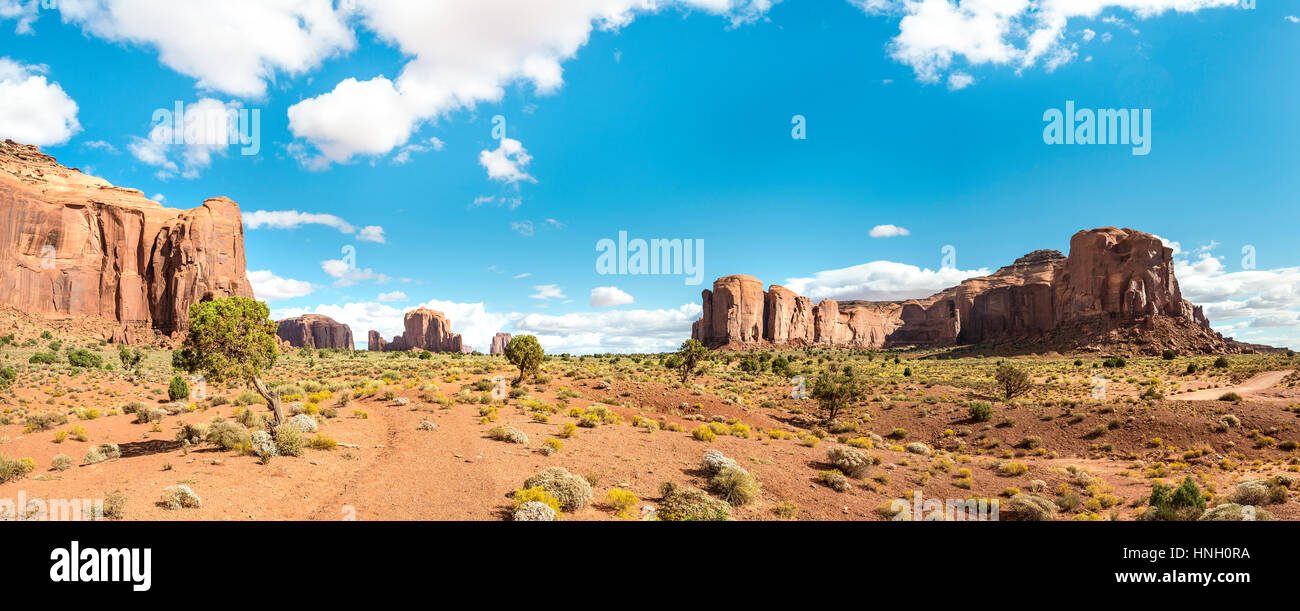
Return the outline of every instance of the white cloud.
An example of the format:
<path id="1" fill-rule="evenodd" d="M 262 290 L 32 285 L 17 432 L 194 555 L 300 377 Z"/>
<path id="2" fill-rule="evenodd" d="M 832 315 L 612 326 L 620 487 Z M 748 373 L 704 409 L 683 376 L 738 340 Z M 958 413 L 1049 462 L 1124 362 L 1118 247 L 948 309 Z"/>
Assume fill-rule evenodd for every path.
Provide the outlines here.
<path id="1" fill-rule="evenodd" d="M 550 284 L 552 285 L 538 285 L 533 287 L 536 292 L 529 297 L 540 300 L 559 299 L 564 299 L 566 296 L 558 285 Z"/>
<path id="2" fill-rule="evenodd" d="M 839 300 L 857 299 L 887 301 L 923 298 L 955 285 L 966 279 L 990 274 L 988 269 L 966 270 L 943 268 L 936 271 L 890 261 L 875 261 L 846 268 L 816 272 L 812 277 L 786 279 L 785 287 L 815 301 L 828 298 Z"/>
<path id="3" fill-rule="evenodd" d="M 1288 15 L 1283 18 L 1287 21 L 1293 23 L 1300 23 L 1300 17 L 1292 15 Z"/>
<path id="4" fill-rule="evenodd" d="M 960 57 L 967 66 L 1012 66 L 1018 71 L 1040 64 L 1049 71 L 1076 58 L 1076 44 L 1064 42 L 1068 21 L 1079 18 L 1095 20 L 1106 10 L 1130 11 L 1139 20 L 1169 12 L 1190 13 L 1205 9 L 1235 6 L 1240 0 L 850 0 L 869 12 L 902 15 L 898 34 L 890 43 L 890 53 L 895 60 L 912 67 L 921 82 L 938 83 Z M 1130 27 L 1121 19 L 1109 14 L 1102 21 L 1123 27 Z M 1091 40 L 1091 30 L 1084 29 L 1084 41 Z M 1108 40 L 1109 34 L 1103 34 L 1103 41 Z"/>
<path id="5" fill-rule="evenodd" d="M 972 76 L 963 72 L 953 72 L 948 79 L 948 88 L 953 91 L 961 90 L 975 83 L 975 79 Z"/>
<path id="6" fill-rule="evenodd" d="M 599 287 L 591 289 L 589 304 L 592 307 L 603 307 L 625 305 L 634 303 L 634 298 L 629 294 L 613 286 Z"/>
<path id="7" fill-rule="evenodd" d="M 247 124 L 240 125 L 241 106 L 233 102 L 227 104 L 211 98 L 204 98 L 184 106 L 179 121 L 182 134 L 176 134 L 175 123 L 168 117 L 155 123 L 145 138 L 133 137 L 127 149 L 140 161 L 159 168 L 157 175 L 162 180 L 179 173 L 184 179 L 198 178 L 199 171 L 210 166 L 213 154 L 225 155 L 232 145 L 239 145 L 242 134 L 257 138 Z M 171 159 L 168 151 L 179 150 L 179 164 Z M 164 109 L 171 113 L 174 109 Z"/>
<path id="8" fill-rule="evenodd" d="M 101 150 L 107 153 L 115 155 L 119 153 L 116 147 L 107 141 L 99 140 L 94 140 L 92 141 L 86 141 L 82 143 L 82 146 L 88 149 L 95 150 Z"/>
<path id="9" fill-rule="evenodd" d="M 52 146 L 64 143 L 81 130 L 77 116 L 79 108 L 77 104 L 58 83 L 47 81 L 45 67 L 22 64 L 6 57 L 0 57 L 0 139 L 7 138 L 26 144 L 41 146 Z"/>
<path id="10" fill-rule="evenodd" d="M 308 282 L 279 277 L 269 270 L 247 271 L 248 278 L 256 298 L 263 300 L 276 300 L 287 299 L 304 296 L 313 293 L 314 287 Z"/>
<path id="11" fill-rule="evenodd" d="M 674 350 L 689 336 L 692 322 L 700 316 L 702 310 L 700 304 L 688 304 L 672 309 L 648 310 L 613 310 L 553 315 L 490 312 L 484 304 L 433 300 L 401 309 L 379 302 L 346 303 L 341 305 L 324 304 L 311 308 L 288 308 L 272 310 L 272 318 L 277 320 L 309 313 L 323 314 L 349 326 L 359 347 L 365 349 L 369 330 L 377 330 L 387 341 L 404 331 L 402 324 L 404 313 L 420 306 L 443 312 L 450 322 L 452 331 L 462 334 L 465 345 L 486 352 L 495 333 L 505 331 L 518 335 L 531 334 L 537 336 L 547 354 L 569 353 L 576 354 L 602 353 L 655 352 Z"/>
<path id="12" fill-rule="evenodd" d="M 869 236 L 873 238 L 885 238 L 911 235 L 908 229 L 890 224 L 885 224 L 873 227 L 869 232 Z"/>
<path id="13" fill-rule="evenodd" d="M 511 222 L 511 229 L 524 236 L 531 236 L 535 234 L 535 228 L 532 222 L 527 220 L 523 221 Z"/>
<path id="14" fill-rule="evenodd" d="M 1262 341 L 1266 339 L 1292 347 L 1300 347 L 1300 278 L 1300 267 L 1229 271 L 1222 257 L 1216 256 L 1206 248 L 1197 248 L 1195 257 L 1175 258 L 1175 274 L 1184 298 L 1202 307 L 1215 329 L 1226 334 L 1240 333 L 1239 338 L 1248 341 Z M 1286 330 L 1268 337 L 1254 337 L 1246 329 L 1281 328 Z"/>
<path id="15" fill-rule="evenodd" d="M 332 163 L 346 163 L 355 155 L 380 155 L 405 144 L 416 126 L 417 116 L 388 80 L 382 76 L 368 81 L 360 82 L 353 78 L 344 79 L 330 92 L 296 103 L 288 109 L 289 126 L 295 137 L 308 140 L 319 151 L 319 155 L 306 155 L 300 159 L 308 168 L 321 169 Z"/>
<path id="16" fill-rule="evenodd" d="M 529 277 L 533 274 L 526 272 L 524 273 L 520 273 L 513 276 L 513 279 L 521 279 Z"/>
<path id="17" fill-rule="evenodd" d="M 445 144 L 439 139 L 435 137 L 431 137 L 424 144 L 416 143 L 406 145 L 401 148 L 391 161 L 395 165 L 401 165 L 409 162 L 413 154 L 426 152 L 431 150 L 436 151 L 441 151 Z"/>
<path id="18" fill-rule="evenodd" d="M 515 334 L 531 334 L 536 336 L 546 352 L 550 354 L 561 353 L 586 354 L 597 353 L 661 352 L 675 350 L 684 340 L 689 338 L 693 321 L 701 315 L 702 306 L 692 303 L 672 309 L 646 310 L 614 310 L 556 315 L 529 313 L 513 323 Z"/>
<path id="19" fill-rule="evenodd" d="M 343 260 L 326 260 L 321 262 L 322 270 L 328 275 L 336 279 L 332 286 L 341 288 L 354 285 L 361 281 L 372 280 L 380 284 L 388 282 L 391 278 L 383 274 L 377 273 L 369 268 L 360 269 Z"/>
<path id="20" fill-rule="evenodd" d="M 357 235 L 357 239 L 361 241 L 380 243 L 385 243 L 384 231 L 381 226 L 366 226 L 361 229 Z"/>
<path id="21" fill-rule="evenodd" d="M 522 199 L 517 196 L 477 196 L 469 207 L 473 208 L 488 205 L 507 208 L 511 210 L 517 209 L 522 203 Z"/>
<path id="22" fill-rule="evenodd" d="M 332 0 L 229 0 L 217 3 L 207 0 L 59 0 L 57 4 L 64 21 L 80 25 L 85 32 L 110 41 L 123 42 L 155 49 L 161 63 L 178 72 L 196 79 L 198 87 L 246 98 L 263 97 L 268 81 L 273 81 L 279 72 L 297 76 L 318 67 L 328 57 L 353 49 L 356 41 L 346 22 L 346 14 L 334 10 Z"/>
<path id="23" fill-rule="evenodd" d="M 17 20 L 14 33 L 21 35 L 34 33 L 31 24 L 37 20 L 40 7 L 40 0 L 0 0 L 0 20 L 13 19 Z"/>
<path id="24" fill-rule="evenodd" d="M 509 138 L 502 138 L 495 150 L 484 150 L 480 152 L 479 159 L 480 164 L 486 169 L 490 179 L 502 181 L 508 183 L 515 183 L 519 181 L 538 182 L 524 170 L 532 159 L 520 141 Z"/>
<path id="25" fill-rule="evenodd" d="M 409 297 L 402 291 L 394 291 L 392 292 L 380 293 L 377 298 L 381 302 L 391 302 L 408 301 Z"/>
<path id="26" fill-rule="evenodd" d="M 410 58 L 394 80 L 381 76 L 365 81 L 346 79 L 329 92 L 295 104 L 289 111 L 292 134 L 313 146 L 321 154 L 307 158 L 312 165 L 345 162 L 357 155 L 379 155 L 404 144 L 421 124 L 458 109 L 473 108 L 480 102 L 500 102 L 508 85 L 527 82 L 541 95 L 556 91 L 563 83 L 561 63 L 574 57 L 595 29 L 615 30 L 630 23 L 637 15 L 672 6 L 727 16 L 734 25 L 760 18 L 776 0 L 566 0 L 562 2 L 539 2 L 535 0 L 481 0 L 458 2 L 412 2 L 405 0 L 356 0 L 363 25 Z"/>
<path id="27" fill-rule="evenodd" d="M 380 226 L 365 226 L 358 231 L 356 227 L 339 217 L 331 214 L 302 212 L 295 210 L 269 211 L 258 210 L 243 214 L 243 224 L 250 229 L 295 229 L 303 225 L 321 225 L 333 228 L 344 234 L 350 235 L 356 233 L 358 240 L 385 244 L 384 229 Z"/>

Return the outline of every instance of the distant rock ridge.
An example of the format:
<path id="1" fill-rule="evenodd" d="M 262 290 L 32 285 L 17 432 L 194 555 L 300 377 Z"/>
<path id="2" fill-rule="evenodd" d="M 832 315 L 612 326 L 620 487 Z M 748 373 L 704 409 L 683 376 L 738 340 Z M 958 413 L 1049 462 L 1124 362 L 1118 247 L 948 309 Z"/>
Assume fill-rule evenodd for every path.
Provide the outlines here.
<path id="1" fill-rule="evenodd" d="M 395 337 L 390 341 L 385 341 L 378 331 L 370 330 L 368 334 L 368 351 L 397 351 L 419 349 L 435 352 L 469 352 L 469 347 L 464 345 L 460 334 L 453 334 L 450 329 L 450 322 L 442 312 L 422 307 L 406 313 L 404 317 L 404 333 Z"/>
<path id="2" fill-rule="evenodd" d="M 867 349 L 900 346 L 939 347 L 961 345 L 999 345 L 1035 349 L 1100 350 L 1120 344 L 1140 353 L 1157 353 L 1166 348 L 1187 352 L 1249 352 L 1248 346 L 1226 339 L 1211 329 L 1202 309 L 1183 299 L 1174 272 L 1172 253 L 1156 236 L 1131 229 L 1108 227 L 1077 232 L 1072 238 L 1068 257 L 1055 250 L 1035 250 L 988 276 L 973 278 L 924 299 L 886 302 L 824 300 L 816 304 L 777 284 L 764 291 L 761 280 L 748 275 L 733 275 L 716 279 L 712 290 L 702 291 L 703 314 L 692 326 L 692 337 L 713 348 L 832 346 Z"/>
<path id="3" fill-rule="evenodd" d="M 139 331 L 144 327 L 173 337 L 185 328 L 189 305 L 205 299 L 231 296 L 254 297 L 247 277 L 240 208 L 234 201 L 223 197 L 208 199 L 199 207 L 188 210 L 171 209 L 144 197 L 140 190 L 119 187 L 63 165 L 34 147 L 7 140 L 0 142 L 0 302 L 44 317 L 97 316 L 120 325 L 109 339 L 126 342 L 152 335 Z"/>
<path id="4" fill-rule="evenodd" d="M 318 349 L 328 349 L 332 348 L 354 350 L 353 335 L 350 327 L 327 316 L 316 314 L 306 314 L 300 316 L 277 321 L 277 336 L 293 347 L 308 347 Z"/>

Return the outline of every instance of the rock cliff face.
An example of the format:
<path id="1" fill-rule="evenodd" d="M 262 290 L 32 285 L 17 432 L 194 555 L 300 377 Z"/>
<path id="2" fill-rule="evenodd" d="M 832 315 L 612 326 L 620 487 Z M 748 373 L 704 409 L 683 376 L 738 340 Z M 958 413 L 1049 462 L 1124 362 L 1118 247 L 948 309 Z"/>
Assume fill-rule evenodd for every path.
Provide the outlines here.
<path id="1" fill-rule="evenodd" d="M 354 348 L 352 331 L 350 327 L 327 316 L 315 314 L 309 314 L 277 321 L 277 336 L 293 347 L 309 347 L 319 349 L 337 348 L 350 350 Z"/>
<path id="2" fill-rule="evenodd" d="M 170 209 L 144 197 L 139 190 L 123 188 L 64 166 L 35 147 L 0 141 L 0 302 L 46 317 L 97 316 L 120 324 L 112 339 L 122 342 L 140 334 L 135 328 L 148 327 L 167 335 L 183 330 L 189 305 L 203 299 L 231 296 L 254 297 L 246 273 L 239 205 L 227 198 L 214 198 L 191 210 Z"/>
<path id="3" fill-rule="evenodd" d="M 703 315 L 693 326 L 692 337 L 713 348 L 790 347 L 822 345 L 855 348 L 878 348 L 894 346 L 1011 345 L 1052 349 L 1097 349 L 1116 344 L 1133 344 L 1139 352 L 1158 352 L 1166 347 L 1195 352 L 1232 352 L 1244 349 L 1211 330 L 1201 308 L 1183 299 L 1173 272 L 1172 250 L 1154 236 L 1134 230 L 1109 227 L 1078 232 L 1072 237 L 1069 258 L 1054 250 L 1037 250 L 988 276 L 970 279 L 927 298 L 896 302 L 836 301 L 828 299 L 816 304 L 776 284 L 764 292 L 760 280 L 743 274 L 718 278 L 712 290 L 703 290 Z"/>
<path id="4" fill-rule="evenodd" d="M 492 340 L 490 348 L 490 354 L 495 355 L 500 354 L 504 354 L 505 347 L 508 345 L 512 338 L 512 335 L 508 333 L 496 333 Z"/>
<path id="5" fill-rule="evenodd" d="M 467 352 L 467 347 L 463 345 L 461 335 L 451 333 L 450 323 L 443 313 L 425 308 L 420 308 L 406 313 L 404 317 L 404 333 L 393 338 L 390 342 L 386 342 L 377 331 L 371 330 L 368 336 L 368 349 L 372 351 L 385 351 L 419 349 L 435 352 Z"/>

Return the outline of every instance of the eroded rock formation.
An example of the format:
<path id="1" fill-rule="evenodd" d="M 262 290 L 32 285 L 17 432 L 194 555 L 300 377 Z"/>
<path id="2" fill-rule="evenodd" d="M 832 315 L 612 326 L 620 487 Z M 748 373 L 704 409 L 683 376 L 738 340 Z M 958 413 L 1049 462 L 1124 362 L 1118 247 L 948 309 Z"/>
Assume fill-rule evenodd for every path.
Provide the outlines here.
<path id="1" fill-rule="evenodd" d="M 1054 250 L 1037 250 L 988 276 L 973 278 L 924 299 L 884 302 L 822 300 L 819 304 L 776 284 L 765 292 L 759 279 L 739 274 L 717 279 L 712 290 L 703 290 L 703 314 L 693 325 L 692 337 L 713 348 L 826 346 L 877 348 L 894 346 L 1017 345 L 1072 349 L 1097 349 L 1118 343 L 1138 345 L 1137 352 L 1157 352 L 1166 347 L 1195 352 L 1235 352 L 1245 348 L 1211 330 L 1201 308 L 1183 299 L 1173 272 L 1172 250 L 1153 235 L 1134 230 L 1109 227 L 1078 232 L 1072 237 L 1069 258 Z"/>
<path id="2" fill-rule="evenodd" d="M 141 334 L 135 328 L 148 327 L 167 335 L 183 330 L 189 305 L 205 298 L 235 296 L 254 297 L 246 273 L 242 226 L 238 204 L 224 197 L 208 199 L 199 207 L 188 210 L 170 209 L 144 197 L 139 190 L 113 186 L 106 181 L 63 166 L 36 147 L 0 141 L 0 302 L 46 317 L 97 316 L 120 324 L 112 339 L 125 342 Z"/>
<path id="3" fill-rule="evenodd" d="M 368 351 L 386 351 L 420 349 L 432 352 L 467 352 L 468 347 L 464 346 L 461 335 L 451 333 L 450 322 L 443 313 L 425 308 L 419 308 L 406 313 L 404 317 L 404 333 L 395 337 L 387 343 L 377 331 L 371 330 L 368 336 Z"/>
<path id="4" fill-rule="evenodd" d="M 512 334 L 500 332 L 495 334 L 492 340 L 490 348 L 490 354 L 495 355 L 504 353 L 505 348 L 512 339 Z"/>
<path id="5" fill-rule="evenodd" d="M 327 349 L 334 348 L 351 350 L 354 348 L 352 331 L 348 325 L 339 322 L 327 316 L 316 314 L 308 314 L 277 321 L 277 336 L 293 347 L 309 347 L 319 349 Z"/>

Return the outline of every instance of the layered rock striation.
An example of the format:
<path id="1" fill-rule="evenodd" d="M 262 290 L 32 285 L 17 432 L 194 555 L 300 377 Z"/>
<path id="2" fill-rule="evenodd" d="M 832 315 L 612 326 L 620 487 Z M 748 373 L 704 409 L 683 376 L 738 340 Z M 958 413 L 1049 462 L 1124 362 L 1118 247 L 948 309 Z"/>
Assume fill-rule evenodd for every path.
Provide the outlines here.
<path id="1" fill-rule="evenodd" d="M 184 330 L 189 305 L 204 299 L 232 296 L 254 297 L 247 277 L 240 209 L 234 201 L 221 197 L 206 200 L 202 206 L 188 210 L 170 209 L 144 197 L 141 191 L 114 186 L 106 181 L 63 166 L 36 148 L 7 140 L 0 143 L 0 302 L 45 317 L 97 316 L 119 324 L 111 339 L 122 342 L 141 335 L 138 328 L 149 328 L 167 335 Z"/>

